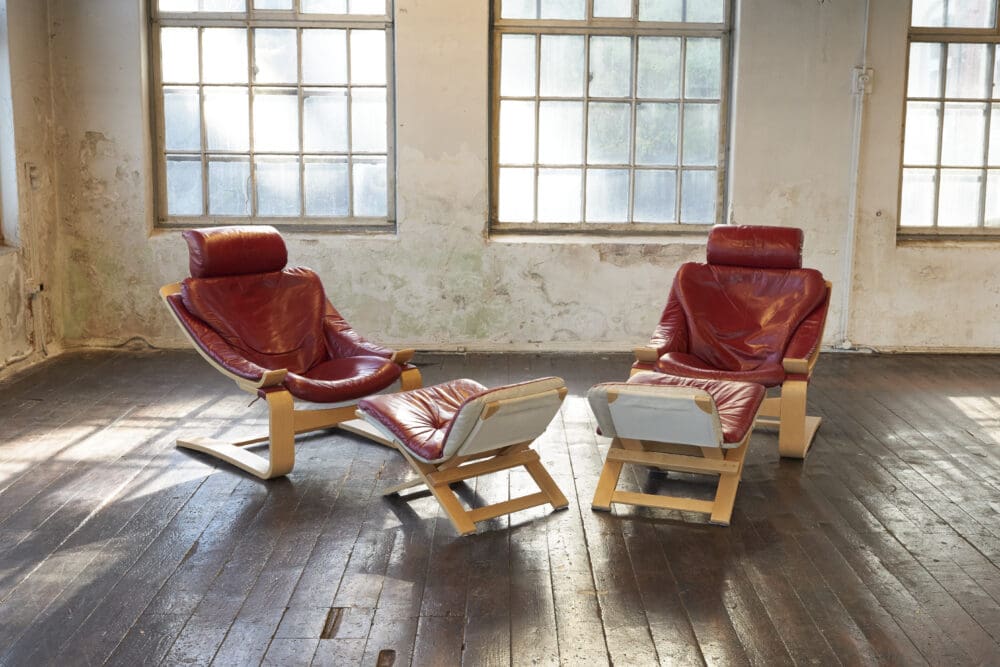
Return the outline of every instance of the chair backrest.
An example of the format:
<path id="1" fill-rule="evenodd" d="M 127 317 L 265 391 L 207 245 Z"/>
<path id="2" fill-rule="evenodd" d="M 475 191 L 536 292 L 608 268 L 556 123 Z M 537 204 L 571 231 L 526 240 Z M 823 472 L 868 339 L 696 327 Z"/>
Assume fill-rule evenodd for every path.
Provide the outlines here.
<path id="1" fill-rule="evenodd" d="M 457 455 L 461 456 L 490 451 L 507 446 L 532 441 L 542 434 L 558 412 L 566 391 L 564 380 L 557 377 L 547 377 L 526 382 L 490 389 L 467 400 L 462 404 L 449 426 L 443 445 L 442 458 L 447 459 Z"/>
<path id="2" fill-rule="evenodd" d="M 328 357 L 322 323 L 327 301 L 321 282 L 315 273 L 306 268 L 285 268 L 287 252 L 284 242 L 277 230 L 267 226 L 233 226 L 187 231 L 183 235 L 189 246 L 191 277 L 182 282 L 181 296 L 185 308 L 211 328 L 249 360 L 267 369 L 284 368 L 300 374 Z"/>
<path id="3" fill-rule="evenodd" d="M 588 399 L 603 436 L 707 447 L 732 447 L 739 443 L 724 444 L 721 421 L 714 401 L 707 391 L 695 387 L 675 386 L 655 386 L 621 383 L 601 383 L 588 390 Z"/>
<path id="4" fill-rule="evenodd" d="M 817 270 L 801 268 L 802 231 L 794 228 L 725 225 L 715 227 L 708 237 L 707 264 L 687 263 L 679 269 L 675 278 L 675 292 L 686 315 L 689 338 L 688 352 L 717 368 L 738 371 L 754 369 L 767 362 L 779 363 L 791 337 L 800 323 L 817 308 L 826 307 L 827 287 L 822 275 Z"/>

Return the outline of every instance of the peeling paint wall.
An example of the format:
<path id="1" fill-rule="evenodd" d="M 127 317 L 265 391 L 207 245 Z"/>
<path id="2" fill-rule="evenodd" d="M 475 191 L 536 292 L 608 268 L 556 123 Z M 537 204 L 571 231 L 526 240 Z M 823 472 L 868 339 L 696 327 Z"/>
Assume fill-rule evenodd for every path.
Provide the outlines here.
<path id="1" fill-rule="evenodd" d="M 288 235 L 291 260 L 319 271 L 335 304 L 361 331 L 385 343 L 439 349 L 627 349 L 646 340 L 660 313 L 673 273 L 682 262 L 704 258 L 704 243 L 693 239 L 634 240 L 487 238 L 489 3 L 464 0 L 396 0 L 397 236 L 373 236 L 303 233 Z M 872 33 L 881 36 L 869 51 L 877 80 L 865 118 L 855 275 L 845 276 L 850 197 L 857 173 L 852 169 L 852 138 L 856 128 L 850 70 L 864 58 L 865 1 L 758 0 L 740 3 L 728 215 L 737 223 L 796 225 L 806 228 L 806 264 L 820 268 L 839 290 L 852 289 L 850 300 L 835 299 L 826 343 L 838 343 L 842 304 L 850 306 L 848 337 L 856 344 L 886 347 L 1000 348 L 996 325 L 998 295 L 986 279 L 967 280 L 968 270 L 997 265 L 994 246 L 950 248 L 897 247 L 894 234 L 907 2 L 874 3 Z M 186 250 L 177 232 L 154 230 L 143 2 L 115 0 L 49 0 L 55 109 L 59 236 L 56 248 L 60 270 L 59 337 L 69 345 L 116 344 L 137 336 L 159 345 L 185 345 L 156 295 L 158 287 L 187 275 Z M 960 284 L 969 301 L 953 298 Z"/>
<path id="2" fill-rule="evenodd" d="M 50 296 L 58 290 L 55 259 L 58 246 L 56 230 L 56 210 L 58 199 L 54 182 L 53 121 L 48 42 L 48 20 L 46 4 L 35 0 L 0 0 L 0 30 L 5 31 L 1 43 L 6 46 L 0 64 L 0 193 L 2 200 L 4 248 L 0 248 L 0 378 L 58 350 Z M 41 286 L 45 291 L 39 291 L 31 285 Z"/>

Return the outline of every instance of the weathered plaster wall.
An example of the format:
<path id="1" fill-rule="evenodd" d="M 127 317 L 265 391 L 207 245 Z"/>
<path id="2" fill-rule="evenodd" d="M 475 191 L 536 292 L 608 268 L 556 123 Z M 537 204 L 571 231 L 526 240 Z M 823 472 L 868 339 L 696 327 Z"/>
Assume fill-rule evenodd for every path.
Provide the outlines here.
<path id="1" fill-rule="evenodd" d="M 387 343 L 441 349 L 626 349 L 645 340 L 655 323 L 675 269 L 682 262 L 703 257 L 703 243 L 670 238 L 651 243 L 594 239 L 486 239 L 488 110 L 488 3 L 463 0 L 396 0 L 397 235 L 380 237 L 306 233 L 289 236 L 291 258 L 320 272 L 336 304 L 359 329 Z M 69 345 L 120 343 L 138 335 L 160 346 L 185 344 L 156 297 L 157 287 L 186 275 L 186 252 L 177 232 L 154 231 L 147 110 L 143 3 L 139 0 L 49 0 L 55 107 L 58 111 L 59 252 L 63 289 L 59 319 L 61 335 Z M 856 123 L 850 70 L 864 58 L 865 0 L 757 0 L 740 4 L 733 125 L 730 218 L 739 223 L 799 225 L 807 229 L 806 263 L 821 269 L 841 291 L 848 288 L 845 271 L 853 181 L 852 144 Z M 996 263 L 992 248 L 930 249 L 897 248 L 893 236 L 906 2 L 874 9 L 873 33 L 893 33 L 871 49 L 877 83 L 866 115 L 858 240 L 851 300 L 835 299 L 826 342 L 835 345 L 845 332 L 854 343 L 882 347 L 998 347 L 995 319 L 998 295 L 980 280 L 972 287 L 978 302 L 956 302 L 949 288 L 968 267 Z M 924 324 L 932 305 L 963 325 L 958 332 L 936 319 Z M 847 332 L 837 330 L 844 302 L 852 308 Z"/>
<path id="2" fill-rule="evenodd" d="M 55 274 L 54 255 L 58 246 L 56 231 L 56 190 L 54 186 L 53 117 L 49 77 L 48 20 L 46 3 L 32 0 L 0 0 L 0 30 L 4 31 L 0 44 L 6 47 L 0 57 L 0 194 L 2 198 L 3 238 L 8 247 L 0 248 L 0 377 L 42 358 L 56 349 L 50 299 L 59 282 Z M 45 291 L 36 292 L 30 284 L 44 285 Z"/>

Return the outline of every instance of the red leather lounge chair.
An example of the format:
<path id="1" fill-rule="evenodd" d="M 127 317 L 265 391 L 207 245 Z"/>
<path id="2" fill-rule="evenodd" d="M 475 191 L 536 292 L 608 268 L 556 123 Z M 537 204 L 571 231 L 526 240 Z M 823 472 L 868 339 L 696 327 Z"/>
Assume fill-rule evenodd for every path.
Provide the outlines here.
<path id="1" fill-rule="evenodd" d="M 780 396 L 765 399 L 757 424 L 778 424 L 780 455 L 804 459 L 821 419 L 806 416 L 806 391 L 818 355 L 830 298 L 831 286 L 817 270 L 801 268 L 802 230 L 795 228 L 723 225 L 712 228 L 707 245 L 707 263 L 686 263 L 679 268 L 660 322 L 646 347 L 637 349 L 633 372 L 653 370 L 676 376 L 757 383 L 769 387 L 781 387 Z"/>
<path id="2" fill-rule="evenodd" d="M 191 278 L 163 287 L 159 292 L 178 324 L 204 358 L 243 390 L 266 399 L 269 409 L 269 437 L 231 444 L 206 438 L 178 441 L 179 446 L 205 452 L 266 480 L 287 474 L 294 466 L 294 435 L 335 426 L 355 419 L 356 401 L 399 382 L 404 390 L 422 386 L 419 370 L 408 363 L 414 350 L 394 351 L 369 342 L 359 336 L 329 302 L 317 274 L 305 267 L 286 268 L 287 253 L 284 241 L 276 229 L 266 226 L 234 226 L 185 231 L 183 235 L 189 246 Z M 247 450 L 245 446 L 269 441 L 269 455 L 266 459 Z M 295 409 L 295 400 L 322 405 Z"/>

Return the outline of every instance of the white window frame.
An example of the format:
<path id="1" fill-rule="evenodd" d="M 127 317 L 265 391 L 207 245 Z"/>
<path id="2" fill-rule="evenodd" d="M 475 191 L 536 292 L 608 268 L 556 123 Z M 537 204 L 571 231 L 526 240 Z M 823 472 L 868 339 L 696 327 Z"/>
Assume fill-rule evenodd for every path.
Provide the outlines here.
<path id="1" fill-rule="evenodd" d="M 723 223 L 726 215 L 726 186 L 728 175 L 729 122 L 732 82 L 732 1 L 723 0 L 723 23 L 667 22 L 639 21 L 639 0 L 632 0 L 632 18 L 591 18 L 583 20 L 539 19 L 501 19 L 501 0 L 492 0 L 491 28 L 490 105 L 490 194 L 489 225 L 491 234 L 563 234 L 667 235 L 690 234 L 704 235 L 713 225 Z M 583 163 L 584 181 L 582 186 L 581 223 L 546 223 L 536 222 L 499 222 L 499 145 L 501 41 L 504 34 L 631 36 L 633 60 L 630 96 L 619 101 L 631 103 L 630 151 L 629 178 L 628 222 L 586 222 L 586 156 Z M 666 169 L 675 171 L 675 209 L 678 213 L 676 222 L 632 222 L 635 186 L 634 173 L 644 167 L 634 162 L 635 122 L 636 107 L 642 100 L 636 92 L 637 71 L 635 56 L 638 40 L 641 36 L 688 37 L 711 37 L 720 39 L 722 49 L 720 90 L 717 164 L 712 167 L 682 166 L 684 88 L 682 77 L 680 95 L 675 101 L 679 107 L 677 164 Z M 680 223 L 682 170 L 716 170 L 716 202 L 714 222 L 705 224 Z M 536 105 L 535 159 L 533 165 L 537 199 L 539 133 L 537 121 L 539 102 L 544 99 L 537 91 L 537 68 L 541 53 L 536 49 L 536 93 L 533 99 Z M 583 140 L 586 152 L 587 104 L 590 98 L 586 85 L 581 99 L 584 105 Z M 594 0 L 586 0 L 588 18 L 593 15 Z M 691 102 L 713 102 L 717 100 L 692 98 Z"/>
<path id="2" fill-rule="evenodd" d="M 395 232 L 395 101 L 393 0 L 386 0 L 386 13 L 382 15 L 301 13 L 299 0 L 292 0 L 292 11 L 253 10 L 253 0 L 246 0 L 247 10 L 243 12 L 159 12 L 157 0 L 148 0 L 151 95 L 154 153 L 156 228 L 183 228 L 239 224 L 267 224 L 293 231 Z M 255 212 L 257 207 L 256 157 L 273 153 L 253 151 L 253 100 L 255 88 L 271 89 L 293 87 L 297 89 L 299 122 L 299 152 L 286 154 L 299 156 L 300 216 L 223 215 L 210 213 L 208 209 L 208 150 L 205 140 L 204 94 L 200 94 L 200 106 L 203 215 L 169 215 L 167 209 L 167 189 L 163 84 L 161 62 L 160 29 L 165 27 L 224 28 L 242 28 L 248 31 L 248 78 L 245 86 L 248 90 L 250 149 L 237 155 L 248 157 L 250 164 L 250 183 L 249 194 L 251 210 Z M 253 83 L 253 32 L 254 28 L 286 28 L 298 31 L 297 43 L 301 54 L 301 31 L 310 28 L 343 29 L 381 29 L 385 31 L 386 55 L 386 217 L 354 217 L 353 162 L 356 157 L 365 158 L 365 152 L 329 153 L 305 151 L 302 144 L 303 122 L 303 88 L 344 88 L 345 86 L 302 83 L 301 60 L 296 84 Z M 348 195 L 349 215 L 345 217 L 309 216 L 305 214 L 304 164 L 311 157 L 327 157 L 333 155 L 348 158 Z M 203 89 L 207 84 L 199 78 L 199 83 L 189 85 Z M 356 85 L 349 79 L 346 88 L 351 91 Z M 352 114 L 348 100 L 348 125 Z M 202 56 L 199 49 L 199 70 L 202 65 Z M 353 141 L 348 127 L 348 142 Z M 222 152 L 222 156 L 238 154 Z M 186 151 L 169 151 L 173 154 Z"/>
<path id="3" fill-rule="evenodd" d="M 994 91 L 992 97 L 981 98 L 949 98 L 945 89 L 945 78 L 947 74 L 947 48 L 952 44 L 983 44 L 989 46 L 989 81 L 993 81 L 1000 69 L 997 57 L 1000 53 L 1000 9 L 997 0 L 993 0 L 995 8 L 994 26 L 990 28 L 944 27 L 924 27 L 912 25 L 913 2 L 911 0 L 907 22 L 908 36 L 906 48 L 904 90 L 902 104 L 902 139 L 900 144 L 897 237 L 904 240 L 1000 237 L 1000 226 L 985 226 L 985 221 L 988 173 L 993 170 L 1000 177 L 1000 165 L 990 168 L 988 156 L 992 112 L 987 110 L 984 128 L 983 147 L 983 165 L 979 167 L 942 167 L 944 120 L 943 108 L 947 102 L 961 102 L 978 103 L 1000 107 L 1000 91 Z M 980 170 L 983 174 L 977 226 L 938 226 L 942 169 Z M 936 164 L 908 165 L 905 161 L 905 139 L 908 104 L 912 102 L 938 102 L 941 106 L 938 129 Z M 932 169 L 936 172 L 933 200 L 933 226 L 902 225 L 903 208 L 904 172 L 908 169 Z M 945 47 L 940 69 L 940 95 L 935 97 L 910 96 L 908 88 L 911 48 L 914 43 L 941 44 Z"/>

